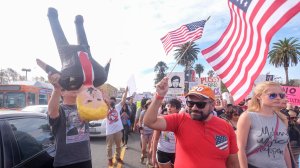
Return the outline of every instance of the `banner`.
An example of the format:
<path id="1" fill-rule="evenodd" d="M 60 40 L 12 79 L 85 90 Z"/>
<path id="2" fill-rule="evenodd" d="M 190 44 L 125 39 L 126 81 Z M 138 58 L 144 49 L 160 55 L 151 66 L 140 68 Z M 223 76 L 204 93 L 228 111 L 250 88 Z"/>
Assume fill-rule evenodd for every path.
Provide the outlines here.
<path id="1" fill-rule="evenodd" d="M 285 92 L 289 103 L 293 104 L 291 105 L 295 105 L 299 106 L 300 104 L 300 87 L 286 86 L 282 86 L 282 88 L 283 88 Z"/>

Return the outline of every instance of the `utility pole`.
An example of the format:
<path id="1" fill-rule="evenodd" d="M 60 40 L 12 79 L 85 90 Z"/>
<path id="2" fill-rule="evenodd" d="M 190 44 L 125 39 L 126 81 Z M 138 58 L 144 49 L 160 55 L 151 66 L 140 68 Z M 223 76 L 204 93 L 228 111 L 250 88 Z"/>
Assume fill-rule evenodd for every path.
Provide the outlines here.
<path id="1" fill-rule="evenodd" d="M 1 67 L 0 72 L 1 77 L 0 75 L 1 79 L 0 77 L 1 81 L 1 84 L 4 84 L 3 79 L 4 78 L 3 69 Z"/>
<path id="2" fill-rule="evenodd" d="M 26 78 L 25 78 L 27 82 L 27 72 L 31 72 L 31 69 L 21 68 L 23 69 L 21 70 L 26 72 Z"/>

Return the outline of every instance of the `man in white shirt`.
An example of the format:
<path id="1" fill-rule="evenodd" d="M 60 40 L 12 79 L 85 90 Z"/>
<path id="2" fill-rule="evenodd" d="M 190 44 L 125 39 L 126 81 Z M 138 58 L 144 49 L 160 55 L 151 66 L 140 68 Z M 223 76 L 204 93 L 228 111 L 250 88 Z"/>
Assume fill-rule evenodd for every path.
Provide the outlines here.
<path id="1" fill-rule="evenodd" d="M 121 119 L 120 112 L 122 107 L 126 102 L 126 98 L 128 90 L 128 87 L 127 87 L 122 97 L 122 99 L 120 103 L 116 104 L 116 98 L 111 96 L 110 101 L 110 108 L 108 112 L 106 126 L 106 134 L 107 152 L 108 162 L 108 166 L 113 166 L 112 156 L 113 158 L 112 150 L 112 146 L 114 142 L 116 146 L 116 161 L 122 164 L 124 163 L 122 159 L 120 157 L 121 147 L 122 135 L 123 125 Z"/>

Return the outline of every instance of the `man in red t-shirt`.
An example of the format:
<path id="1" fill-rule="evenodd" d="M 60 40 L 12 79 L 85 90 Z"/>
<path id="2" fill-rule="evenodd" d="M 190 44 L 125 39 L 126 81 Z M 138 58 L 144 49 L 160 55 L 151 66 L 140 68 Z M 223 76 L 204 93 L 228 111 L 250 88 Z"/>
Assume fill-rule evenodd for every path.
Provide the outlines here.
<path id="1" fill-rule="evenodd" d="M 215 96 L 212 89 L 203 85 L 199 85 L 192 88 L 186 96 L 186 102 L 188 109 L 188 113 L 173 114 L 165 116 L 157 116 L 157 111 L 161 105 L 162 101 L 168 90 L 168 78 L 166 77 L 156 85 L 156 94 L 144 117 L 144 123 L 150 128 L 163 131 L 171 131 L 175 133 L 176 139 L 176 150 L 175 167 L 182 168 L 180 167 L 196 168 L 200 167 L 211 168 L 209 167 L 220 168 L 230 167 L 234 168 L 239 166 L 237 153 L 238 151 L 235 134 L 233 128 L 225 121 L 212 115 L 215 104 Z"/>

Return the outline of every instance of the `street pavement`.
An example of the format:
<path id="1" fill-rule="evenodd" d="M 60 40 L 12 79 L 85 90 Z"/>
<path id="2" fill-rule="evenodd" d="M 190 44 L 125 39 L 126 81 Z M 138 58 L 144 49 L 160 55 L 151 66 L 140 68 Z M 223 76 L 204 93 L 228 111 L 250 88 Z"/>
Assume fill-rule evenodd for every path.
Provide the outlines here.
<path id="1" fill-rule="evenodd" d="M 109 168 L 142 168 L 146 167 L 145 165 L 140 163 L 141 148 L 140 147 L 140 135 L 137 133 L 130 133 L 128 143 L 128 149 L 122 148 L 121 153 L 121 158 L 124 160 L 125 164 L 123 165 L 114 162 L 114 166 Z M 101 137 L 97 138 L 91 138 L 91 142 L 92 160 L 93 168 L 108 168 L 108 162 L 106 154 L 106 138 L 104 137 Z M 115 150 L 115 144 L 112 149 Z"/>

